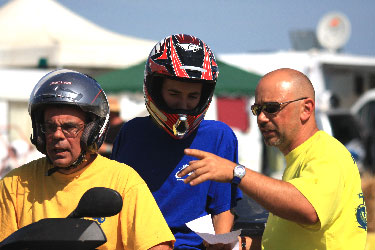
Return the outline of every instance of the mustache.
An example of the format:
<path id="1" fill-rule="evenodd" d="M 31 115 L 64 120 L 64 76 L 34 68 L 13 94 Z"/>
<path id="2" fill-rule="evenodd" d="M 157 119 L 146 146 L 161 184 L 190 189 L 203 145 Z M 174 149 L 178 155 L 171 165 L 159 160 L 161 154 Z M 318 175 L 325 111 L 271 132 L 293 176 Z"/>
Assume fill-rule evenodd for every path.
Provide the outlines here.
<path id="1" fill-rule="evenodd" d="M 275 130 L 277 129 L 273 126 L 270 126 L 270 125 L 266 123 L 261 123 L 263 124 L 258 124 L 259 129 L 263 131 L 264 130 Z"/>

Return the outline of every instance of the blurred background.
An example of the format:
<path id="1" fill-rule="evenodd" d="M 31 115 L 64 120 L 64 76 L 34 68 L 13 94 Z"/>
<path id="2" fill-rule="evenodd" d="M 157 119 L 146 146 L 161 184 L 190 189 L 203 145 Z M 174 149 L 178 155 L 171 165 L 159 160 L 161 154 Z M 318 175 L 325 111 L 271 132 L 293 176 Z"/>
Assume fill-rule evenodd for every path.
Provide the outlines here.
<path id="1" fill-rule="evenodd" d="M 372 26 L 375 22 L 375 1 L 367 0 L 297 1 L 287 0 L 283 1 L 205 0 L 178 1 L 74 0 L 0 0 L 0 175 L 31 160 L 43 156 L 30 144 L 31 124 L 27 109 L 29 96 L 34 86 L 43 75 L 57 68 L 69 68 L 88 74 L 97 79 L 113 103 L 113 128 L 134 117 L 147 115 L 144 103 L 142 90 L 144 65 L 148 54 L 156 42 L 171 34 L 184 33 L 197 36 L 209 45 L 217 57 L 220 73 L 215 96 L 205 119 L 215 119 L 223 121 L 232 127 L 239 139 L 239 159 L 243 165 L 279 179 L 285 165 L 282 155 L 276 150 L 265 146 L 257 129 L 256 121 L 248 110 L 253 101 L 255 86 L 262 75 L 277 68 L 286 67 L 293 68 L 303 72 L 312 80 L 316 92 L 317 118 L 319 127 L 345 144 L 356 160 L 363 178 L 363 188 L 368 209 L 368 231 L 375 231 L 375 185 L 373 179 L 375 167 L 375 30 Z M 111 139 L 102 154 L 110 152 L 110 145 L 117 132 L 111 132 Z"/>

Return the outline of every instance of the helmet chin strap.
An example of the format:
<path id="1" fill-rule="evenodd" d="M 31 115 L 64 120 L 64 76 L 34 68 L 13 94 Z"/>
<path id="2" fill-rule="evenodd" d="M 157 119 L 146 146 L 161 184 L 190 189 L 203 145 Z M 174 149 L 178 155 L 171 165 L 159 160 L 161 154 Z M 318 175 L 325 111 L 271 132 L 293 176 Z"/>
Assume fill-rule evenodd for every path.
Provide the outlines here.
<path id="1" fill-rule="evenodd" d="M 86 160 L 86 151 L 82 151 L 78 158 L 68 167 L 54 167 L 48 170 L 48 173 L 47 171 L 46 176 L 50 176 L 57 171 L 61 169 L 66 170 L 68 170 L 76 168 L 83 162 Z M 47 157 L 49 160 L 50 161 L 49 157 Z"/>

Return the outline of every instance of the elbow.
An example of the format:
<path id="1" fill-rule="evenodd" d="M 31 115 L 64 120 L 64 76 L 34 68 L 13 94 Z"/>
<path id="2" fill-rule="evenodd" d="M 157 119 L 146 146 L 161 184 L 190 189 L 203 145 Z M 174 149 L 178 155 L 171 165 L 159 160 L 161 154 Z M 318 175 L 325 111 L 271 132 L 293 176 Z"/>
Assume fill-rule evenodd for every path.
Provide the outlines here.
<path id="1" fill-rule="evenodd" d="M 307 214 L 306 213 L 304 224 L 311 225 L 313 225 L 317 223 L 318 221 L 319 223 L 319 218 L 314 208 L 313 211 L 312 211 Z"/>
<path id="2" fill-rule="evenodd" d="M 313 225 L 320 221 L 317 213 L 313 205 L 306 199 L 304 200 L 307 202 L 304 202 L 302 207 L 300 207 L 300 211 L 303 211 L 303 218 L 304 222 L 302 223 L 309 225 Z"/>

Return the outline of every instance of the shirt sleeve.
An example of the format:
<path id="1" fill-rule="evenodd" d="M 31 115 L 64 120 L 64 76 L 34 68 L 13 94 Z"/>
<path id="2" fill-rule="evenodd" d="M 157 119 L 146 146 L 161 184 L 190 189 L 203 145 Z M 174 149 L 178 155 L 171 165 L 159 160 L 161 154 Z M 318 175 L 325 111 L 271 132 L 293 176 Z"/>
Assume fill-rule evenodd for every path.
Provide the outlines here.
<path id="1" fill-rule="evenodd" d="M 237 201 L 242 198 L 242 193 L 238 187 L 229 183 L 222 183 L 212 182 L 210 186 L 209 195 L 208 207 L 209 211 L 213 214 L 218 214 L 222 212 L 226 211 L 237 205 Z M 238 142 L 236 137 L 233 131 L 229 128 L 224 130 L 224 132 L 218 145 L 216 154 L 221 157 L 227 159 L 236 163 L 238 163 Z"/>
<path id="2" fill-rule="evenodd" d="M 323 227 L 332 222 L 332 218 L 334 218 L 334 213 L 336 210 L 331 208 L 336 208 L 339 206 L 344 187 L 343 178 L 343 174 L 339 167 L 335 167 L 339 164 L 328 160 L 323 160 L 323 156 L 320 160 L 316 158 L 308 162 L 301 170 L 300 177 L 292 179 L 288 181 L 298 189 L 307 199 L 315 209 L 319 218 L 319 222 L 310 228 L 318 230 Z"/>
<path id="3" fill-rule="evenodd" d="M 0 182 L 0 219 L 1 223 L 0 224 L 0 242 L 18 229 L 17 224 L 15 202 L 15 193 L 11 190 L 12 182 L 12 177 L 4 177 Z"/>

